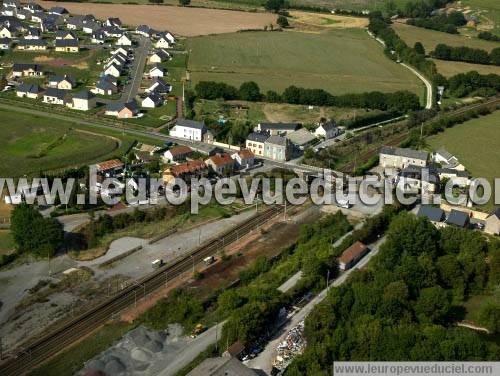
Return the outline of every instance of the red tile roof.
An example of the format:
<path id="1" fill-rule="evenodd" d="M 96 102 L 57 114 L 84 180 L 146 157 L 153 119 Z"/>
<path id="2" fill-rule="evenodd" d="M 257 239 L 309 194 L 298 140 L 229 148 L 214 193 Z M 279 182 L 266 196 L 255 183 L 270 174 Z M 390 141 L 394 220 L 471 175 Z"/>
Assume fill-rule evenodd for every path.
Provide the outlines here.
<path id="1" fill-rule="evenodd" d="M 230 155 L 226 153 L 221 153 L 223 154 L 217 154 L 208 158 L 216 165 L 214 166 L 220 167 L 228 165 L 232 165 L 234 162 Z"/>
<path id="2" fill-rule="evenodd" d="M 173 176 L 179 176 L 183 174 L 191 173 L 202 170 L 207 168 L 207 167 L 203 160 L 192 160 L 194 161 L 189 161 L 170 168 L 170 172 L 171 172 Z"/>
<path id="3" fill-rule="evenodd" d="M 238 153 L 238 154 L 242 160 L 249 159 L 254 157 L 254 153 L 252 153 L 249 149 L 243 148 Z"/>
<path id="4" fill-rule="evenodd" d="M 348 264 L 353 260 L 357 258 L 366 251 L 366 247 L 367 248 L 365 244 L 359 241 L 358 241 L 352 245 L 344 251 L 338 260 L 344 264 Z"/>
<path id="5" fill-rule="evenodd" d="M 97 168 L 101 171 L 105 171 L 116 168 L 120 168 L 124 166 L 124 163 L 117 159 L 112 159 L 114 160 L 110 160 L 106 161 L 96 164 Z"/>
<path id="6" fill-rule="evenodd" d="M 173 147 L 168 151 L 172 154 L 171 155 L 175 157 L 175 156 L 184 155 L 192 153 L 192 149 L 190 147 L 182 145 L 177 146 Z"/>

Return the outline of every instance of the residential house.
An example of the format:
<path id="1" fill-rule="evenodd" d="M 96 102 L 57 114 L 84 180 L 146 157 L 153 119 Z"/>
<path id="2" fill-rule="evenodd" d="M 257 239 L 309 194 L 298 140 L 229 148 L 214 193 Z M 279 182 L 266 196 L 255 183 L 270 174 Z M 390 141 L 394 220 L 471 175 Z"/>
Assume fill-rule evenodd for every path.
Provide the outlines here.
<path id="1" fill-rule="evenodd" d="M 468 214 L 464 212 L 463 212 L 453 209 L 448 216 L 448 217 L 445 222 L 446 224 L 455 226 L 463 228 L 465 228 L 469 226 L 470 219 Z"/>
<path id="2" fill-rule="evenodd" d="M 158 49 L 160 50 L 156 50 L 148 59 L 149 64 L 152 64 L 161 63 L 170 59 L 170 54 L 164 50 L 162 49 Z"/>
<path id="3" fill-rule="evenodd" d="M 149 26 L 145 25 L 139 25 L 136 29 L 135 33 L 149 38 L 150 38 L 154 32 Z"/>
<path id="4" fill-rule="evenodd" d="M 39 28 L 33 27 L 29 27 L 25 36 L 24 35 L 24 39 L 41 39 L 41 31 Z"/>
<path id="5" fill-rule="evenodd" d="M 91 43 L 96 44 L 104 44 L 106 38 L 104 33 L 101 29 L 92 33 L 91 39 Z"/>
<path id="6" fill-rule="evenodd" d="M 208 168 L 203 160 L 192 160 L 184 163 L 166 168 L 162 173 L 162 177 L 164 185 L 167 185 L 171 180 L 176 179 L 181 179 L 187 183 L 191 181 L 192 178 L 200 178 L 206 176 L 208 172 Z"/>
<path id="7" fill-rule="evenodd" d="M 18 19 L 23 20 L 31 20 L 32 13 L 23 9 L 18 9 L 17 11 L 12 8 L 7 8 L 11 10 L 7 12 L 4 12 L 6 16 L 14 16 Z"/>
<path id="8" fill-rule="evenodd" d="M 255 161 L 255 155 L 248 149 L 242 148 L 242 149 L 235 153 L 230 156 L 235 160 L 236 166 L 240 169 L 244 169 L 249 168 L 253 166 Z"/>
<path id="9" fill-rule="evenodd" d="M 0 27 L 0 38 L 7 38 L 12 39 L 15 35 L 15 31 L 12 27 L 4 25 Z"/>
<path id="10" fill-rule="evenodd" d="M 98 163 L 98 164 L 94 165 L 97 171 L 97 173 L 107 178 L 114 177 L 123 172 L 124 167 L 124 163 L 117 159 L 113 159 Z"/>
<path id="11" fill-rule="evenodd" d="M 119 47 L 117 48 L 110 53 L 113 55 L 120 54 L 124 56 L 127 56 L 127 49 L 126 51 L 123 47 Z"/>
<path id="12" fill-rule="evenodd" d="M 107 75 L 109 75 L 115 77 L 119 77 L 121 74 L 121 68 L 115 64 L 111 64 L 104 70 L 104 74 Z"/>
<path id="13" fill-rule="evenodd" d="M 16 96 L 19 97 L 25 97 L 33 99 L 37 99 L 41 97 L 43 91 L 38 85 L 34 84 L 20 84 L 16 89 Z"/>
<path id="14" fill-rule="evenodd" d="M 321 137 L 325 139 L 330 139 L 336 137 L 340 134 L 340 130 L 337 126 L 335 122 L 333 120 L 329 120 L 329 121 L 319 123 L 319 124 L 314 133 L 317 137 Z"/>
<path id="15" fill-rule="evenodd" d="M 58 29 L 58 23 L 54 22 L 53 21 L 48 19 L 44 19 L 40 24 L 40 28 L 42 31 L 43 32 L 56 32 Z"/>
<path id="16" fill-rule="evenodd" d="M 12 42 L 11 39 L 7 38 L 0 38 L 0 50 L 9 50 Z"/>
<path id="17" fill-rule="evenodd" d="M 64 52 L 75 53 L 79 52 L 79 45 L 78 40 L 70 39 L 56 39 L 55 42 L 55 51 L 58 52 Z"/>
<path id="18" fill-rule="evenodd" d="M 290 159 L 291 150 L 289 140 L 283 136 L 277 135 L 272 135 L 265 141 L 264 146 L 264 157 L 280 161 L 286 161 Z"/>
<path id="19" fill-rule="evenodd" d="M 500 235 L 500 208 L 497 208 L 486 218 L 484 231 L 489 234 L 494 235 Z"/>
<path id="20" fill-rule="evenodd" d="M 45 40 L 41 39 L 20 39 L 18 43 L 17 49 L 27 51 L 43 51 L 47 50 L 47 43 Z"/>
<path id="21" fill-rule="evenodd" d="M 207 143 L 212 143 L 215 141 L 213 133 L 208 129 L 206 129 L 202 136 L 202 142 Z"/>
<path id="22" fill-rule="evenodd" d="M 56 36 L 55 39 L 58 40 L 77 40 L 77 38 L 73 32 L 68 30 L 59 30 L 56 32 Z"/>
<path id="23" fill-rule="evenodd" d="M 141 101 L 141 106 L 145 108 L 154 108 L 162 106 L 164 103 L 164 97 L 157 93 L 153 92 L 149 94 Z"/>
<path id="24" fill-rule="evenodd" d="M 116 78 L 112 76 L 103 76 L 96 85 L 96 86 L 92 91 L 93 93 L 101 95 L 111 95 L 117 93 L 118 91 L 117 85 L 110 80 L 110 77 Z"/>
<path id="25" fill-rule="evenodd" d="M 33 2 L 32 2 L 23 6 L 23 10 L 24 9 L 32 13 L 39 12 L 43 12 L 44 10 L 45 9 L 38 4 Z"/>
<path id="26" fill-rule="evenodd" d="M 122 34 L 117 40 L 115 44 L 115 45 L 120 46 L 132 46 L 132 42 L 131 38 L 129 38 L 126 34 Z"/>
<path id="27" fill-rule="evenodd" d="M 340 271 L 345 271 L 351 268 L 361 260 L 361 258 L 369 252 L 369 248 L 363 243 L 359 241 L 357 241 L 345 250 L 338 259 L 338 263 Z"/>
<path id="28" fill-rule="evenodd" d="M 20 1 L 18 0 L 4 0 L 3 3 L 4 7 L 15 8 L 19 8 L 20 6 Z"/>
<path id="29" fill-rule="evenodd" d="M 404 192 L 420 192 L 425 195 L 437 193 L 440 187 L 440 180 L 438 174 L 434 168 L 423 167 L 419 166 L 409 165 L 400 172 L 396 180 L 397 187 Z"/>
<path id="30" fill-rule="evenodd" d="M 440 148 L 432 154 L 432 158 L 434 162 L 439 163 L 444 168 L 453 169 L 461 171 L 465 171 L 465 166 L 461 164 L 457 158 L 453 155 L 443 148 Z"/>
<path id="31" fill-rule="evenodd" d="M 166 37 L 162 35 L 155 43 L 155 47 L 158 48 L 169 48 L 171 43 L 170 42 Z"/>
<path id="32" fill-rule="evenodd" d="M 144 91 L 149 92 L 156 92 L 162 94 L 167 94 L 171 92 L 172 88 L 172 86 L 164 81 L 160 78 L 154 78 L 151 82 L 150 86 Z"/>
<path id="33" fill-rule="evenodd" d="M 66 8 L 62 7 L 53 7 L 48 10 L 49 15 L 50 14 L 51 14 L 59 16 L 68 16 L 69 14 L 68 10 Z"/>
<path id="34" fill-rule="evenodd" d="M 150 68 L 149 73 L 149 77 L 152 78 L 159 77 L 163 77 L 165 74 L 165 72 L 162 66 L 158 64 L 155 64 Z"/>
<path id="35" fill-rule="evenodd" d="M 107 18 L 104 24 L 104 25 L 108 27 L 112 27 L 121 28 L 122 27 L 122 23 L 120 19 L 118 18 Z"/>
<path id="36" fill-rule="evenodd" d="M 216 173 L 219 175 L 224 176 L 230 175 L 234 169 L 235 162 L 234 161 L 229 154 L 225 153 L 221 153 L 210 157 L 206 160 L 205 159 L 205 164 L 209 167 Z"/>
<path id="37" fill-rule="evenodd" d="M 13 65 L 12 72 L 12 76 L 15 77 L 40 77 L 44 75 L 43 70 L 41 66 L 37 64 L 22 64 L 16 63 Z"/>
<path id="38" fill-rule="evenodd" d="M 184 160 L 188 157 L 193 153 L 193 150 L 187 146 L 182 145 L 178 145 L 171 148 L 165 152 L 163 157 L 166 162 L 177 162 L 183 160 Z"/>
<path id="39" fill-rule="evenodd" d="M 85 23 L 82 27 L 82 31 L 87 34 L 92 34 L 97 31 L 101 29 L 101 25 L 97 22 L 87 22 L 89 23 Z"/>
<path id="40" fill-rule="evenodd" d="M 95 17 L 92 15 L 88 14 L 86 15 L 79 15 L 72 17 L 71 17 L 66 21 L 66 25 L 68 29 L 73 30 L 82 30 L 84 25 L 96 21 Z"/>
<path id="41" fill-rule="evenodd" d="M 452 179 L 455 184 L 462 186 L 469 186 L 471 182 L 471 178 L 470 174 L 466 171 L 457 170 L 449 168 L 436 168 L 436 172 L 441 180 L 446 179 Z"/>
<path id="42" fill-rule="evenodd" d="M 72 100 L 70 92 L 68 90 L 64 90 L 55 88 L 47 88 L 44 93 L 43 96 L 43 102 L 46 103 L 52 104 L 67 105 L 68 103 L 72 103 Z"/>
<path id="43" fill-rule="evenodd" d="M 428 163 L 429 155 L 427 152 L 404 148 L 385 146 L 381 150 L 379 155 L 380 165 L 385 168 L 395 168 L 402 169 L 410 165 L 425 167 Z"/>
<path id="44" fill-rule="evenodd" d="M 269 132 L 271 136 L 274 135 L 285 135 L 288 133 L 298 130 L 302 126 L 298 123 L 259 123 L 254 131 L 261 132 Z"/>
<path id="45" fill-rule="evenodd" d="M 246 148 L 250 150 L 255 156 L 264 156 L 264 146 L 265 142 L 270 136 L 271 135 L 267 132 L 252 132 L 247 136 L 246 143 Z"/>
<path id="46" fill-rule="evenodd" d="M 4 3 L 1 7 L 1 12 L 0 10 L 1 15 L 11 17 L 17 17 L 18 12 L 20 11 L 15 8 L 9 7 L 7 7 Z"/>
<path id="47" fill-rule="evenodd" d="M 175 38 L 170 32 L 166 31 L 167 32 L 161 32 L 157 34 L 157 38 L 161 39 L 162 38 L 166 40 L 170 45 L 175 44 Z"/>
<path id="48" fill-rule="evenodd" d="M 418 210 L 417 215 L 418 217 L 427 218 L 435 226 L 439 228 L 445 226 L 444 222 L 446 218 L 445 212 L 440 208 L 427 205 L 421 205 Z"/>
<path id="49" fill-rule="evenodd" d="M 209 358 L 204 360 L 187 374 L 187 376 L 257 376 L 262 374 L 257 371 L 248 367 L 239 361 L 236 357 L 228 356 L 221 356 L 223 357 Z"/>
<path id="50" fill-rule="evenodd" d="M 36 12 L 31 15 L 31 21 L 37 23 L 41 23 L 45 16 L 45 13 L 41 12 Z"/>
<path id="51" fill-rule="evenodd" d="M 48 86 L 52 88 L 56 88 L 64 90 L 72 90 L 76 84 L 75 85 L 75 80 L 71 76 L 65 75 L 61 76 L 57 75 L 53 76 L 51 76 L 48 81 Z"/>
<path id="52" fill-rule="evenodd" d="M 72 108 L 77 110 L 86 111 L 87 111 L 96 107 L 96 98 L 94 94 L 93 94 L 89 91 L 85 89 L 73 95 L 73 99 Z"/>
<path id="53" fill-rule="evenodd" d="M 114 116 L 120 119 L 132 118 L 138 114 L 139 114 L 139 110 L 135 101 L 136 100 L 132 100 L 132 101 L 124 103 L 110 103 L 106 105 L 105 115 Z"/>
<path id="54" fill-rule="evenodd" d="M 177 119 L 175 125 L 170 131 L 171 136 L 190 140 L 195 141 L 202 141 L 203 135 L 207 129 L 205 126 L 204 122 L 200 122 L 191 120 L 181 119 Z"/>
<path id="55" fill-rule="evenodd" d="M 102 29 L 102 30 L 107 37 L 120 38 L 124 33 L 121 29 L 113 26 L 104 26 Z"/>

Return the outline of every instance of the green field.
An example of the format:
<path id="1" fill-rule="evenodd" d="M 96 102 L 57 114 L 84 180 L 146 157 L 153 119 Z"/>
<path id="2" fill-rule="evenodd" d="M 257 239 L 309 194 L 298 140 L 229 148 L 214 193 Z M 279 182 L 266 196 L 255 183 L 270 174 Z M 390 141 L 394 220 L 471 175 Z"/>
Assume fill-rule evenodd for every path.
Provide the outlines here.
<path id="1" fill-rule="evenodd" d="M 69 122 L 8 111 L 1 109 L 0 114 L 2 121 L 2 143 L 0 147 L 0 176 L 13 177 L 72 166 L 76 166 L 108 157 L 117 152 L 119 147 L 118 142 L 112 138 L 80 132 L 81 127 Z M 130 146 L 130 141 L 122 143 L 122 147 Z"/>
<path id="2" fill-rule="evenodd" d="M 496 178 L 500 178 L 500 156 L 499 152 L 500 128 L 500 111 L 497 111 L 490 115 L 468 121 L 462 124 L 458 124 L 442 133 L 428 138 L 428 142 L 433 149 L 444 147 L 451 153 L 457 156 L 460 161 L 472 175 L 474 177 L 487 178 L 491 183 Z"/>
<path id="3" fill-rule="evenodd" d="M 427 53 L 431 52 L 437 44 L 441 43 L 457 47 L 464 46 L 482 49 L 489 51 L 500 46 L 498 42 L 485 41 L 474 37 L 467 37 L 462 35 L 446 33 L 422 28 L 396 22 L 392 25 L 396 32 L 408 45 L 413 46 L 417 42 L 421 42 L 424 46 Z"/>
<path id="4" fill-rule="evenodd" d="M 375 90 L 390 92 L 407 89 L 422 96 L 422 83 L 409 71 L 393 62 L 384 55 L 381 46 L 367 35 L 366 31 L 360 29 L 342 30 L 338 29 L 319 34 L 292 32 L 249 32 L 197 37 L 188 40 L 187 46 L 190 53 L 188 64 L 191 79 L 194 84 L 203 80 L 223 81 L 238 86 L 243 82 L 252 80 L 257 82 L 263 91 L 272 90 L 281 91 L 291 85 L 313 88 L 322 88 L 334 94 L 354 93 Z"/>
<path id="5" fill-rule="evenodd" d="M 470 8 L 471 14 L 479 17 L 480 23 L 478 28 L 482 30 L 487 30 L 496 34 L 500 36 L 500 2 L 497 0 L 462 0 L 461 5 L 466 9 Z"/>
<path id="6" fill-rule="evenodd" d="M 15 246 L 14 240 L 13 239 L 9 230 L 0 230 L 0 256 L 11 253 Z"/>
<path id="7" fill-rule="evenodd" d="M 457 74 L 472 71 L 476 71 L 482 74 L 491 74 L 491 73 L 500 75 L 500 67 L 498 66 L 489 65 L 473 64 L 461 62 L 433 59 L 436 65 L 438 72 L 446 77 L 450 77 Z"/>

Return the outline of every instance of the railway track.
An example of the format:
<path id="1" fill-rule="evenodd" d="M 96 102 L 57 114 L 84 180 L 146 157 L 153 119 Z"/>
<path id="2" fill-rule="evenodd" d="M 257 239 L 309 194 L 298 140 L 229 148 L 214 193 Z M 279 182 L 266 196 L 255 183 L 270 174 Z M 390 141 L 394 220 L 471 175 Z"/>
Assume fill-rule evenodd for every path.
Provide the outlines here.
<path id="1" fill-rule="evenodd" d="M 273 206 L 263 212 L 252 217 L 236 228 L 229 229 L 218 238 L 209 241 L 192 251 L 185 257 L 169 265 L 163 267 L 130 285 L 112 297 L 83 313 L 74 319 L 63 324 L 58 328 L 18 350 L 15 354 L 0 365 L 0 375 L 5 376 L 23 375 L 70 345 L 104 324 L 126 308 L 133 306 L 141 299 L 152 293 L 191 269 L 206 257 L 213 255 L 226 246 L 237 241 L 243 236 L 258 228 L 283 211 L 281 206 Z"/>

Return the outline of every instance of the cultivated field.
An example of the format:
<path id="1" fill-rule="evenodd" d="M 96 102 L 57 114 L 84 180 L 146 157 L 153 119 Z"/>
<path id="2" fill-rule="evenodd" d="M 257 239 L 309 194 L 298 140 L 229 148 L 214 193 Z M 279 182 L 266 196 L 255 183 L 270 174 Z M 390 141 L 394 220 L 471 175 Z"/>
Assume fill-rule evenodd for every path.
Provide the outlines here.
<path id="1" fill-rule="evenodd" d="M 335 94 L 339 94 L 377 90 L 388 92 L 406 89 L 421 95 L 422 91 L 421 83 L 412 73 L 388 59 L 383 53 L 380 45 L 369 37 L 365 30 L 358 29 L 340 29 L 318 34 L 291 32 L 251 32 L 213 36 L 196 37 L 188 40 L 187 45 L 190 54 L 188 66 L 193 83 L 203 80 L 223 81 L 237 86 L 243 82 L 253 80 L 257 82 L 263 90 L 282 90 L 291 85 L 313 88 L 322 88 Z"/>
<path id="2" fill-rule="evenodd" d="M 478 28 L 480 30 L 486 30 L 494 33 L 500 36 L 500 1 L 496 0 L 461 0 L 459 8 L 469 15 L 474 15 L 478 17 L 480 21 Z"/>
<path id="3" fill-rule="evenodd" d="M 0 177 L 15 177 L 47 170 L 63 168 L 69 166 L 74 166 L 97 160 L 108 155 L 118 148 L 118 143 L 110 138 L 78 131 L 72 123 L 60 121 L 55 121 L 49 118 L 40 117 L 0 110 L 0 117 L 2 121 L 2 143 L 0 147 Z"/>
<path id="4" fill-rule="evenodd" d="M 500 111 L 497 111 L 490 115 L 476 119 L 471 120 L 448 129 L 444 132 L 428 138 L 429 144 L 435 149 L 443 146 L 451 153 L 457 156 L 474 177 L 487 178 L 491 183 L 496 178 L 500 177 L 500 155 L 498 151 L 500 135 Z"/>
<path id="5" fill-rule="evenodd" d="M 437 59 L 433 59 L 437 67 L 439 73 L 443 74 L 446 77 L 450 77 L 457 74 L 461 73 L 465 73 L 471 71 L 476 71 L 482 74 L 488 74 L 492 73 L 496 74 L 500 74 L 500 67 L 490 65 L 472 64 L 460 62 L 439 60 Z"/>
<path id="6" fill-rule="evenodd" d="M 499 46 L 498 42 L 492 42 L 483 40 L 476 38 L 470 38 L 460 35 L 446 33 L 412 26 L 397 22 L 393 24 L 393 26 L 398 35 L 409 45 L 412 46 L 417 42 L 421 42 L 424 46 L 427 53 L 431 52 L 437 44 L 442 43 L 452 46 L 464 46 L 483 49 L 489 51 Z"/>
<path id="7" fill-rule="evenodd" d="M 330 29 L 339 29 L 360 28 L 367 27 L 369 22 L 367 18 L 357 17 L 352 17 L 340 16 L 332 14 L 327 14 L 297 11 L 291 11 L 289 21 L 291 28 L 298 30 L 312 32 L 324 32 Z"/>
<path id="8" fill-rule="evenodd" d="M 118 17 L 127 25 L 136 26 L 142 24 L 146 24 L 157 30 L 168 30 L 175 34 L 191 36 L 233 32 L 246 29 L 262 29 L 267 25 L 276 22 L 276 15 L 269 13 L 258 13 L 211 9 L 150 5 L 104 4 L 39 1 L 46 9 L 55 6 L 60 6 L 64 7 L 74 14 L 86 14 L 90 13 L 100 19 L 105 19 L 111 16 Z"/>

